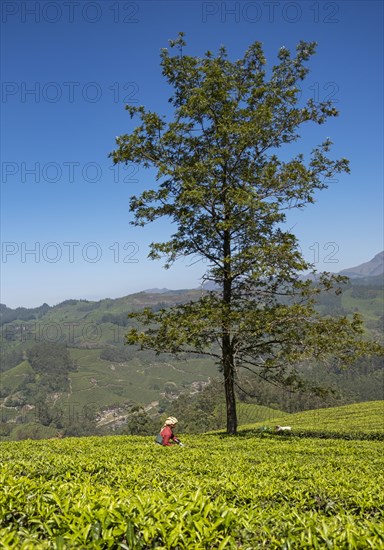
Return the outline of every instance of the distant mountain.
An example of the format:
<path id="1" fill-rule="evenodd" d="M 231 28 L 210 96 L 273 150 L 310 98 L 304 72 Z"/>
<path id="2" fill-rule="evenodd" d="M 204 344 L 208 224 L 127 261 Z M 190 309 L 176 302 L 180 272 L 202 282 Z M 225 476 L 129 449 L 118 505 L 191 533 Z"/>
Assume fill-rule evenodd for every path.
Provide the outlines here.
<path id="1" fill-rule="evenodd" d="M 33 308 L 18 307 L 14 309 L 9 308 L 4 304 L 0 304 L 0 325 L 5 323 L 9 323 L 17 319 L 20 320 L 26 321 L 34 319 L 38 319 L 44 316 L 51 308 L 48 304 L 45 303 L 39 307 Z"/>
<path id="2" fill-rule="evenodd" d="M 150 288 L 152 289 L 147 289 L 142 292 L 144 292 L 148 294 L 161 294 L 168 293 L 169 291 L 169 289 L 165 288 Z"/>
<path id="3" fill-rule="evenodd" d="M 340 275 L 344 275 L 350 278 L 372 277 L 376 277 L 384 275 L 384 251 L 374 256 L 374 258 L 367 262 L 361 264 L 355 267 L 348 268 L 343 270 L 339 272 Z"/>
<path id="4" fill-rule="evenodd" d="M 201 287 L 197 289 L 186 289 L 188 288 L 178 289 L 158 288 L 153 288 L 142 291 L 142 293 L 147 294 L 151 294 L 155 295 L 157 294 L 164 295 L 162 294 L 172 295 L 176 295 L 187 294 L 191 292 L 199 291 L 200 290 L 201 292 Z"/>
<path id="5" fill-rule="evenodd" d="M 221 289 L 220 285 L 219 285 L 212 281 L 205 281 L 200 288 L 201 288 L 206 291 L 216 291 Z"/>

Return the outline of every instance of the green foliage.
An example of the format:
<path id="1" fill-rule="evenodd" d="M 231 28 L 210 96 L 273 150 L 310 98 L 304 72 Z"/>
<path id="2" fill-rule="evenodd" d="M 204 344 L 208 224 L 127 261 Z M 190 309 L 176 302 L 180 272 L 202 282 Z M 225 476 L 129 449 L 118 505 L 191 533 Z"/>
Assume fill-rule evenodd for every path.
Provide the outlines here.
<path id="1" fill-rule="evenodd" d="M 0 304 L 0 326 L 6 323 L 9 323 L 16 320 L 27 321 L 33 319 L 38 319 L 50 310 L 50 306 L 46 303 L 36 308 L 29 308 L 19 307 L 15 309 L 8 308 L 5 304 Z"/>
<path id="2" fill-rule="evenodd" d="M 101 318 L 101 322 L 104 323 L 112 323 L 120 326 L 124 326 L 125 327 L 129 325 L 129 322 L 128 317 L 126 313 L 117 314 L 107 313 Z"/>
<path id="3" fill-rule="evenodd" d="M 67 373 L 76 370 L 76 367 L 71 360 L 66 344 L 56 344 L 44 342 L 40 342 L 28 350 L 28 360 L 34 371 L 39 374 L 44 374 L 53 372 L 60 373 L 58 372 Z"/>
<path id="4" fill-rule="evenodd" d="M 132 348 L 122 347 L 113 347 L 111 346 L 106 348 L 101 351 L 99 357 L 104 360 L 109 361 L 122 362 L 130 360 L 134 357 L 135 353 Z"/>
<path id="5" fill-rule="evenodd" d="M 217 380 L 211 380 L 211 382 L 200 391 L 193 394 L 182 394 L 177 398 L 164 403 L 162 408 L 167 416 L 174 415 L 179 419 L 178 429 L 191 433 L 200 433 L 215 429 L 222 428 L 225 421 L 225 414 L 222 414 L 223 396 L 223 384 Z"/>
<path id="6" fill-rule="evenodd" d="M 152 435 L 156 434 L 159 430 L 159 426 L 160 422 L 151 418 L 143 409 L 141 409 L 135 413 L 130 415 L 128 421 L 121 431 L 122 434 L 131 435 Z"/>
<path id="7" fill-rule="evenodd" d="M 381 442 L 346 441 L 286 438 L 260 434 L 240 437 L 183 436 L 186 447 L 164 448 L 154 444 L 153 437 L 120 437 L 69 439 L 33 442 L 29 441 L 2 444 L 0 511 L 0 538 L 2 547 L 10 549 L 28 548 L 137 549 L 213 549 L 261 548 L 276 550 L 293 548 L 343 550 L 379 549 L 384 546 L 382 487 L 384 460 Z"/>
<path id="8" fill-rule="evenodd" d="M 352 284 L 352 287 L 345 292 L 342 298 L 343 307 L 350 311 L 358 311 L 364 315 L 365 319 L 376 320 L 383 315 L 383 302 L 384 292 L 383 288 L 378 285 L 372 287 L 367 284 L 368 290 L 364 290 L 365 286 L 357 284 Z"/>
<path id="9" fill-rule="evenodd" d="M 21 363 L 23 359 L 23 355 L 21 349 L 13 349 L 7 350 L 2 347 L 0 350 L 0 372 L 6 371 L 16 366 Z"/>
<path id="10" fill-rule="evenodd" d="M 1 383 L 3 388 L 8 387 L 12 391 L 18 391 L 19 387 L 22 385 L 25 380 L 30 379 L 31 375 L 34 380 L 34 372 L 30 365 L 26 360 L 9 370 L 1 374 Z"/>
<path id="11" fill-rule="evenodd" d="M 72 371 L 76 371 L 76 364 L 72 361 L 68 350 L 66 344 L 40 342 L 32 346 L 28 351 L 28 360 L 34 371 L 39 378 L 39 384 L 47 388 L 51 391 L 64 390 L 68 388 L 68 374 Z"/>
<path id="12" fill-rule="evenodd" d="M 51 427 L 45 426 L 37 422 L 32 422 L 28 423 L 17 425 L 13 432 L 13 436 L 16 441 L 21 441 L 27 439 L 38 440 L 50 438 L 55 437 L 57 433 L 57 429 L 55 427 Z"/>

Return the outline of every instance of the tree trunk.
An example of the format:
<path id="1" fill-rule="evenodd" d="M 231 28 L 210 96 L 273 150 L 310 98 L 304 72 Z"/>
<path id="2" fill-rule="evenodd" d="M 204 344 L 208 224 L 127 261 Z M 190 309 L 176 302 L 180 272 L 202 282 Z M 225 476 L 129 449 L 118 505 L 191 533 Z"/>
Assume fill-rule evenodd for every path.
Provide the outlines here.
<path id="1" fill-rule="evenodd" d="M 229 231 L 225 230 L 224 235 L 223 249 L 224 255 L 223 303 L 223 313 L 222 326 L 223 330 L 222 337 L 222 360 L 224 376 L 224 382 L 226 401 L 227 425 L 227 433 L 234 436 L 237 432 L 237 424 L 236 401 L 234 387 L 234 379 L 235 373 L 233 352 L 231 338 L 232 327 L 231 322 L 232 288 L 231 257 L 231 240 Z"/>
<path id="2" fill-rule="evenodd" d="M 223 340 L 223 356 L 224 382 L 226 401 L 227 427 L 227 433 L 234 436 L 237 432 L 237 422 L 236 401 L 234 387 L 234 368 L 232 355 L 230 347 L 229 335 L 224 335 Z"/>

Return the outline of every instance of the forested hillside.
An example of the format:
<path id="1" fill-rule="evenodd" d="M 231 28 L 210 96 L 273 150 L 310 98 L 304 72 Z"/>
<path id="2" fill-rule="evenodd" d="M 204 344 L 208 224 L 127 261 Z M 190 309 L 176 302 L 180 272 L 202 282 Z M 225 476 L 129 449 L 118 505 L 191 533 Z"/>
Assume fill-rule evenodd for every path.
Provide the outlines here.
<path id="1" fill-rule="evenodd" d="M 214 362 L 204 357 L 177 357 L 140 350 L 135 346 L 124 346 L 124 335 L 133 322 L 127 314 L 148 307 L 155 310 L 198 299 L 202 290 L 185 291 L 143 292 L 116 299 L 107 299 L 96 302 L 81 300 L 68 300 L 53 307 L 45 305 L 35 309 L 1 307 L 2 338 L 1 345 L 1 415 L 0 434 L 3 439 L 63 435 L 82 435 L 98 433 L 152 433 L 156 430 L 162 413 L 178 414 L 190 432 L 221 428 L 225 417 L 220 373 Z M 239 404 L 257 404 L 270 410 L 291 412 L 383 398 L 383 372 L 380 358 L 357 361 L 354 366 L 346 370 L 334 365 L 323 366 L 308 364 L 299 366 L 309 382 L 324 387 L 324 391 L 316 394 L 307 391 L 294 394 L 243 373 L 237 391 Z M 381 338 L 383 319 L 383 291 L 378 277 L 349 281 L 341 295 L 321 294 L 318 299 L 318 308 L 324 315 L 362 313 L 368 335 Z M 240 415 L 240 424 L 248 421 Z"/>

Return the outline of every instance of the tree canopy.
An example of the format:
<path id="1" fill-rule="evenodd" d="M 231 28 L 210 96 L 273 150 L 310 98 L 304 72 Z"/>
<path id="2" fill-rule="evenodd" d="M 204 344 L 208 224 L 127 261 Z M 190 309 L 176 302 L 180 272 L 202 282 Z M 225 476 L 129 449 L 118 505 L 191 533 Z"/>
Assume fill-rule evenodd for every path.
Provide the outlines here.
<path id="1" fill-rule="evenodd" d="M 187 256 L 207 261 L 203 280 L 214 282 L 214 291 L 203 291 L 200 300 L 155 312 L 148 310 L 132 315 L 142 323 L 129 331 L 126 342 L 161 352 L 206 354 L 215 357 L 223 374 L 227 411 L 227 433 L 234 434 L 237 429 L 235 387 L 240 384 L 242 370 L 250 371 L 264 380 L 297 388 L 303 385 L 295 366 L 310 358 L 320 362 L 331 358 L 345 364 L 376 347 L 364 341 L 361 320 L 357 317 L 323 317 L 315 310 L 315 296 L 321 291 L 338 291 L 343 278 L 326 274 L 319 276 L 315 286 L 312 280 L 304 280 L 302 274 L 315 267 L 303 259 L 296 236 L 283 226 L 290 209 L 305 207 L 314 202 L 316 192 L 327 188 L 327 181 L 336 174 L 349 171 L 347 159 L 330 159 L 331 142 L 328 138 L 314 148 L 307 159 L 300 153 L 285 161 L 290 145 L 300 139 L 299 128 L 307 122 L 321 124 L 338 114 L 331 102 L 301 101 L 300 83 L 308 73 L 307 62 L 315 52 L 315 43 L 300 41 L 293 56 L 285 46 L 278 51 L 278 62 L 268 70 L 261 42 L 250 45 L 242 59 L 231 62 L 223 46 L 215 57 L 210 51 L 201 58 L 185 55 L 185 40 L 182 33 L 170 43 L 175 55 L 165 48 L 161 54 L 162 75 L 174 90 L 169 102 L 172 108 L 172 117 L 162 116 L 141 106 L 126 106 L 131 118 L 138 117 L 140 123 L 132 132 L 116 138 L 117 148 L 111 153 L 114 163 L 134 163 L 157 170 L 157 185 L 130 199 L 130 210 L 134 214 L 133 225 L 142 226 L 165 216 L 174 224 L 174 232 L 168 241 L 151 243 L 149 258 L 164 258 L 167 269 L 179 258 Z"/>

